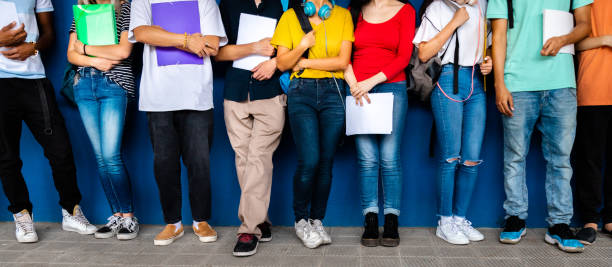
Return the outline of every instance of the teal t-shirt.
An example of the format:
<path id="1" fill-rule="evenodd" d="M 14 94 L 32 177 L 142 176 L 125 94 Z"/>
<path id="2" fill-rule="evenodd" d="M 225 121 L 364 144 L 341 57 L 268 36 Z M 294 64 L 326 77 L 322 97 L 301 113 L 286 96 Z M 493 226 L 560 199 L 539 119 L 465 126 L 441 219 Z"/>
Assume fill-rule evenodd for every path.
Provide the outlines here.
<path id="1" fill-rule="evenodd" d="M 507 49 L 504 75 L 506 86 L 510 92 L 550 90 L 564 88 L 576 88 L 576 84 L 573 58 L 571 54 L 557 54 L 557 56 L 541 56 L 540 52 L 543 46 L 543 10 L 550 9 L 566 11 L 570 11 L 570 0 L 513 0 L 514 16 L 514 29 L 508 29 L 507 39 Z M 489 0 L 487 15 L 488 19 L 508 19 L 507 0 Z M 572 10 L 591 4 L 594 0 L 574 0 Z"/>

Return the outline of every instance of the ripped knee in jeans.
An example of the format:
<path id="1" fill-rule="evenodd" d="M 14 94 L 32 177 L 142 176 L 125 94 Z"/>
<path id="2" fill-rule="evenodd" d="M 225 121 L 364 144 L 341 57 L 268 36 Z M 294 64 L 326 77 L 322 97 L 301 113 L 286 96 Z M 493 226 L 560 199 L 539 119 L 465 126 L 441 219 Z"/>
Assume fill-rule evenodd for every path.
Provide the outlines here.
<path id="1" fill-rule="evenodd" d="M 466 160 L 462 162 L 463 165 L 468 167 L 472 167 L 480 165 L 483 161 L 484 160 Z"/>

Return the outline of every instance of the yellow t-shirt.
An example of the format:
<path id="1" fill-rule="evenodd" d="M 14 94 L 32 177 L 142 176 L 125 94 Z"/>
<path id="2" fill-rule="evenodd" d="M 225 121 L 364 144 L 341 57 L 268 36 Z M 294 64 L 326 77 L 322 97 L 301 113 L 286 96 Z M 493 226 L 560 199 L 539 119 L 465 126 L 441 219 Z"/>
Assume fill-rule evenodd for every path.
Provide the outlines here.
<path id="1" fill-rule="evenodd" d="M 341 43 L 344 41 L 354 42 L 354 32 L 352 19 L 350 13 L 347 9 L 336 5 L 332 10 L 330 17 L 322 23 L 315 25 L 311 23 L 312 27 L 315 32 L 315 45 L 309 49 L 308 55 L 310 59 L 316 59 L 332 57 L 336 57 L 340 54 Z M 271 41 L 271 44 L 277 47 L 282 46 L 289 49 L 293 49 L 298 46 L 302 38 L 305 34 L 302 29 L 295 13 L 293 9 L 288 9 L 281 17 Z M 312 69 L 305 69 L 299 77 L 296 71 L 292 73 L 291 78 L 332 78 L 332 72 Z M 343 71 L 335 71 L 333 77 L 343 79 Z M 326 51 L 326 42 L 325 40 L 327 34 L 327 54 Z"/>

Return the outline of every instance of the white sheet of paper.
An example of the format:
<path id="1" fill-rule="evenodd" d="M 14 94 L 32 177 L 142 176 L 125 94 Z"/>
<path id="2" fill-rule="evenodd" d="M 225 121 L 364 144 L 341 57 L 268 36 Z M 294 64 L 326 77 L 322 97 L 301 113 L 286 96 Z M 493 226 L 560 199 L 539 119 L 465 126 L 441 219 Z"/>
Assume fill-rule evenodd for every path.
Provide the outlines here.
<path id="1" fill-rule="evenodd" d="M 265 38 L 270 38 L 273 36 L 277 21 L 276 19 L 248 14 L 241 13 L 239 23 L 237 42 L 237 45 L 255 42 Z M 263 62 L 271 58 L 270 57 L 258 55 L 253 55 L 240 59 L 233 61 L 233 67 L 250 71 L 262 62 Z"/>
<path id="2" fill-rule="evenodd" d="M 545 9 L 543 12 L 543 46 L 547 40 L 551 38 L 568 34 L 574 29 L 574 17 L 572 13 L 558 10 Z M 573 44 L 562 47 L 559 53 L 575 54 L 574 44 Z"/>
<path id="3" fill-rule="evenodd" d="M 394 97 L 392 93 L 374 93 L 368 95 L 371 101 L 371 103 L 364 102 L 364 106 L 361 106 L 355 102 L 355 98 L 351 96 L 347 96 L 346 101 L 346 135 L 371 134 L 391 134 L 392 130 L 393 103 Z"/>

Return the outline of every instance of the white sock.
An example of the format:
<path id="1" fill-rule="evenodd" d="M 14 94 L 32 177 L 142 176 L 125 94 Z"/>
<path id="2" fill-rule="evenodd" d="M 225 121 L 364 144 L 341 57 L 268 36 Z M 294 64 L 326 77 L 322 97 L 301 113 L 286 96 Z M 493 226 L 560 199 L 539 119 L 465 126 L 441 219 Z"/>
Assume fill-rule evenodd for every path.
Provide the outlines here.
<path id="1" fill-rule="evenodd" d="M 180 222 L 178 222 L 172 225 L 176 226 L 175 227 L 175 232 L 178 232 L 179 230 L 182 226 L 182 222 L 178 221 Z"/>
<path id="2" fill-rule="evenodd" d="M 465 217 L 453 216 L 454 221 L 459 222 L 463 222 L 465 219 Z"/>
<path id="3" fill-rule="evenodd" d="M 199 229 L 198 224 L 200 223 L 194 220 L 193 221 L 193 227 L 196 227 L 194 228 Z"/>
<path id="4" fill-rule="evenodd" d="M 441 225 L 448 224 L 448 223 L 452 223 L 453 221 L 453 217 L 451 216 L 440 216 Z"/>

